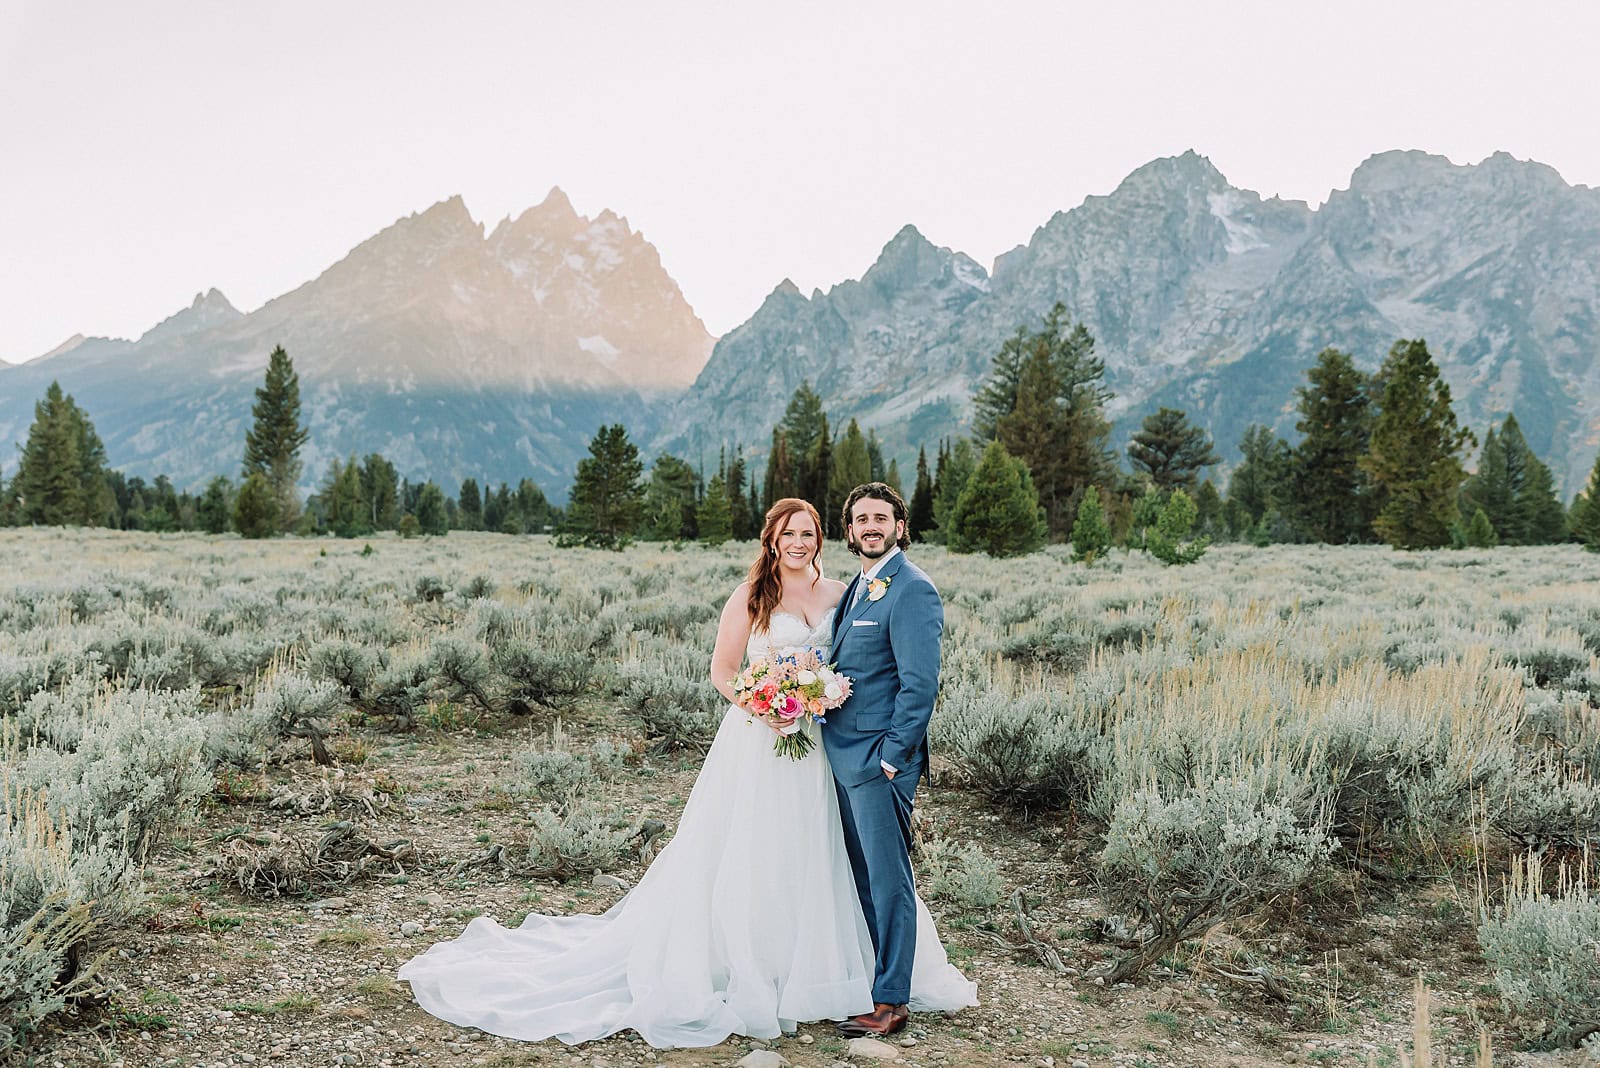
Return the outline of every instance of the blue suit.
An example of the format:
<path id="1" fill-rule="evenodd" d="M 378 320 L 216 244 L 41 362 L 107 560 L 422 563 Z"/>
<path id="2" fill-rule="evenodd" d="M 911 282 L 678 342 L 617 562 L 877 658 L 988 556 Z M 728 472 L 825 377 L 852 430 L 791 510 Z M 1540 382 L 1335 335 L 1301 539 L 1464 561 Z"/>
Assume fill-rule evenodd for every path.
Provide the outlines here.
<path id="1" fill-rule="evenodd" d="M 850 699 L 828 715 L 821 735 L 835 778 L 845 838 L 858 893 L 876 954 L 873 1001 L 895 1005 L 908 1003 L 916 936 L 915 894 L 909 857 L 912 810 L 916 787 L 928 763 L 927 733 L 938 688 L 944 608 L 931 580 L 900 553 L 885 563 L 877 578 L 889 582 L 883 596 L 873 602 L 866 593 L 850 607 L 863 578 L 859 573 L 846 591 L 835 620 L 830 659 L 854 682 Z M 885 775 L 880 761 L 898 769 L 893 781 Z"/>

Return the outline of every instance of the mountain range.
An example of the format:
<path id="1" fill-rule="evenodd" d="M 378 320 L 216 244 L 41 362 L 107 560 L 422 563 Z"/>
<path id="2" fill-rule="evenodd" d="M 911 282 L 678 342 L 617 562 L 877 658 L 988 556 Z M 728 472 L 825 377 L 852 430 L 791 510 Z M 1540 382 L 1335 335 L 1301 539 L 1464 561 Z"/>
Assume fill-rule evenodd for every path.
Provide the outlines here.
<path id="1" fill-rule="evenodd" d="M 694 387 L 666 415 L 658 446 L 692 456 L 737 439 L 758 455 L 793 386 L 806 379 L 819 389 L 836 424 L 850 417 L 877 428 L 889 452 L 904 456 L 970 419 L 970 400 L 1000 343 L 1020 325 L 1035 327 L 1057 300 L 1095 336 L 1115 398 L 1110 407 L 1118 445 L 1159 405 L 1183 408 L 1212 433 L 1223 456 L 1231 458 L 1246 427 L 1259 422 L 1295 438 L 1294 390 L 1323 347 L 1339 347 L 1373 370 L 1396 339 L 1424 337 L 1451 388 L 1459 418 L 1480 432 L 1513 408 L 1532 446 L 1551 462 L 1569 495 L 1581 487 L 1600 441 L 1600 190 L 1569 186 L 1551 168 L 1498 154 L 1470 167 L 1420 152 L 1389 152 L 1369 158 L 1320 209 L 1232 187 L 1209 161 L 1191 152 L 1142 166 L 1111 192 L 1056 215 L 987 271 L 961 252 L 935 246 L 911 226 L 900 230 L 862 277 L 807 296 L 785 280 L 747 322 L 722 337 Z"/>
<path id="2" fill-rule="evenodd" d="M 78 338 L 26 364 L 0 367 L 0 442 L 25 439 L 34 403 L 55 378 L 91 416 L 114 466 L 145 477 L 166 472 L 178 486 L 195 487 L 218 473 L 237 475 L 254 396 L 273 346 L 283 345 L 298 372 L 309 441 L 303 452 L 305 487 L 315 486 L 332 458 L 379 451 L 411 478 L 434 478 L 452 491 L 465 476 L 511 481 L 525 476 L 562 493 L 598 424 L 620 420 L 647 434 L 664 400 L 683 394 L 705 362 L 714 341 L 663 268 L 655 248 L 611 211 L 586 219 L 557 188 L 539 205 L 485 233 L 457 196 L 398 221 L 358 246 L 315 279 L 245 315 L 214 289 L 135 340 Z"/>
<path id="3" fill-rule="evenodd" d="M 715 345 L 647 241 L 613 213 L 579 217 L 561 192 L 486 235 L 457 197 L 395 223 L 308 283 L 245 316 L 214 290 L 134 341 L 79 338 L 22 366 L 0 366 L 0 440 L 22 440 L 44 386 L 57 377 L 96 421 L 113 463 L 134 474 L 169 473 L 180 486 L 235 471 L 252 398 L 272 345 L 282 343 L 296 362 L 312 439 L 305 453 L 308 486 L 335 455 L 381 451 L 411 477 L 433 477 L 449 489 L 469 475 L 494 481 L 533 477 L 559 500 L 599 423 L 622 420 L 648 455 L 671 450 L 697 463 L 739 444 L 760 467 L 772 426 L 802 380 L 818 388 L 836 427 L 853 416 L 876 431 L 906 472 L 917 449 L 968 425 L 971 397 L 1005 336 L 1038 322 L 1057 300 L 1089 328 L 1106 363 L 1118 444 L 1157 406 L 1180 406 L 1211 431 L 1226 458 L 1251 422 L 1294 436 L 1293 392 L 1322 347 L 1339 346 L 1372 370 L 1397 338 L 1425 337 L 1453 392 L 1459 418 L 1479 431 L 1514 409 L 1531 445 L 1552 464 L 1568 496 L 1581 487 L 1600 441 L 1600 191 L 1566 183 L 1552 168 L 1499 154 L 1469 166 L 1416 151 L 1373 155 L 1318 209 L 1236 188 L 1195 152 L 1148 163 L 1110 193 L 1056 214 L 988 270 L 964 253 L 936 246 L 911 225 L 898 231 L 862 276 L 807 295 L 786 280 Z"/>

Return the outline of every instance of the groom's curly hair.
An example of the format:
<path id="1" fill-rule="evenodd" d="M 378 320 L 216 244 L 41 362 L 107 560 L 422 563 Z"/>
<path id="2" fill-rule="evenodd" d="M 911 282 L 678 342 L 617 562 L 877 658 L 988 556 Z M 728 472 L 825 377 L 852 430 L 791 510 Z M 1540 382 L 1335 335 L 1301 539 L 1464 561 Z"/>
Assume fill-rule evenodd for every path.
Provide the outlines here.
<path id="1" fill-rule="evenodd" d="M 856 486 L 848 495 L 843 505 L 841 526 L 846 530 L 846 546 L 852 554 L 859 555 L 859 546 L 847 535 L 854 506 L 863 499 L 881 500 L 891 505 L 894 519 L 904 525 L 902 533 L 895 543 L 904 552 L 910 545 L 909 513 L 905 502 L 898 491 L 885 482 L 870 482 Z"/>

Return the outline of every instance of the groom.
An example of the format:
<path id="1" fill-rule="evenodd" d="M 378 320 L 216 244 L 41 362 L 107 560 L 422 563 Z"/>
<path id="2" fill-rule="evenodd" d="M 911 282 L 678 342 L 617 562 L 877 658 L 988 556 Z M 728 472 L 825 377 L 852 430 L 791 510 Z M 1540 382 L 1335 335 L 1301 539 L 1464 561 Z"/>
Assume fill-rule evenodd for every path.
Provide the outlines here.
<path id="1" fill-rule="evenodd" d="M 843 512 L 848 548 L 861 557 L 862 569 L 844 593 L 842 610 L 836 614 L 830 655 L 841 673 L 854 679 L 851 697 L 828 717 L 822 736 L 836 782 L 845 840 L 858 893 L 876 955 L 873 992 L 874 1010 L 837 1025 L 844 1036 L 890 1035 L 906 1027 L 916 933 L 915 893 L 909 856 L 913 802 L 918 781 L 928 763 L 927 731 L 938 687 L 943 608 L 937 591 L 927 576 L 907 560 L 901 551 L 909 545 L 907 507 L 897 491 L 882 482 L 857 486 L 846 499 Z"/>

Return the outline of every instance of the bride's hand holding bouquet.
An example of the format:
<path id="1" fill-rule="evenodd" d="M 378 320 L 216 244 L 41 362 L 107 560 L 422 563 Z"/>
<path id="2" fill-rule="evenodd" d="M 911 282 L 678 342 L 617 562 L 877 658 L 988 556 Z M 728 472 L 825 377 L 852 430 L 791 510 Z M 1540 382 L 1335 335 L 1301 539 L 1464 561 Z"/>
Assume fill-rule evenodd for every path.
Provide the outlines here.
<path id="1" fill-rule="evenodd" d="M 807 649 L 785 654 L 776 653 L 754 661 L 731 682 L 735 703 L 775 731 L 774 752 L 797 760 L 807 756 L 815 743 L 802 729 L 807 719 L 822 725 L 827 712 L 838 708 L 851 694 L 851 679 L 823 663 L 816 650 Z"/>

